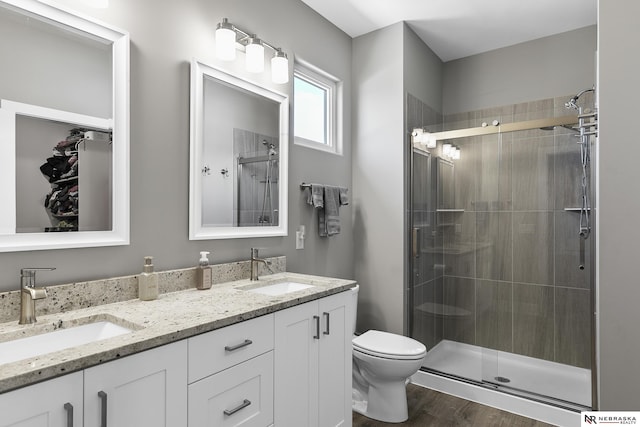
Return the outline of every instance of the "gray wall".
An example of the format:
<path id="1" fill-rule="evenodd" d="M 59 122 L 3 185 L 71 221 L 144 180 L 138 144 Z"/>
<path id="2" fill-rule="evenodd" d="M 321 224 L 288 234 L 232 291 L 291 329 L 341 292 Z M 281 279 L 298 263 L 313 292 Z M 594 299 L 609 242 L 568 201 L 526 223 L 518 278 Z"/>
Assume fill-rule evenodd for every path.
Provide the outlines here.
<path id="1" fill-rule="evenodd" d="M 595 25 L 580 29 L 448 62 L 445 65 L 444 80 L 443 113 L 448 114 L 551 98 L 563 94 L 577 92 L 583 89 L 592 87 L 595 81 L 595 51 L 597 31 Z"/>
<path id="2" fill-rule="evenodd" d="M 351 113 L 351 39 L 298 0 L 276 0 L 265 2 L 258 0 L 188 0 L 177 2 L 142 0 L 131 2 L 111 2 L 109 9 L 93 9 L 72 0 L 60 0 L 59 4 L 66 5 L 106 23 L 128 30 L 131 37 L 131 245 L 119 247 L 0 253 L 0 290 L 18 289 L 20 267 L 55 266 L 58 270 L 40 275 L 39 283 L 52 284 L 139 273 L 145 255 L 155 255 L 154 263 L 159 270 L 196 266 L 199 250 L 213 251 L 212 263 L 247 259 L 252 246 L 264 248 L 263 255 L 287 255 L 288 270 L 346 278 L 353 278 L 353 234 L 351 222 L 351 205 L 341 208 L 342 234 L 329 238 L 318 238 L 315 213 L 303 202 L 299 184 L 303 181 L 351 186 Z M 336 76 L 344 81 L 344 152 L 342 156 L 330 155 L 290 144 L 289 189 L 289 237 L 191 242 L 188 238 L 189 114 L 189 62 L 193 58 L 255 80 L 276 90 L 292 95 L 292 82 L 286 85 L 273 85 L 267 72 L 262 77 L 250 76 L 243 70 L 242 54 L 233 64 L 217 61 L 214 56 L 214 33 L 216 24 L 224 17 L 241 27 L 254 31 L 267 41 L 284 48 L 291 60 L 296 55 Z M 295 251 L 295 230 L 299 224 L 307 225 L 306 246 L 304 250 Z"/>
<path id="3" fill-rule="evenodd" d="M 405 187 L 407 183 L 406 162 L 408 135 L 405 129 L 406 92 L 414 93 L 437 109 L 441 109 L 441 62 L 405 23 L 398 23 L 357 38 L 353 41 L 354 121 L 354 158 L 353 165 L 355 201 L 354 221 L 356 249 L 355 258 L 356 278 L 361 286 L 359 299 L 358 330 L 377 329 L 398 333 L 405 332 L 405 302 L 404 298 L 406 235 Z"/>
<path id="4" fill-rule="evenodd" d="M 404 25 L 403 37 L 403 81 L 405 94 L 409 93 L 416 97 L 435 111 L 442 111 L 443 107 L 443 86 L 444 70 L 442 61 L 437 56 L 414 32 L 408 25 Z"/>
<path id="5" fill-rule="evenodd" d="M 399 23 L 353 39 L 354 122 L 353 129 L 354 235 L 356 252 L 354 256 L 356 279 L 360 285 L 358 312 L 358 330 L 377 329 L 397 333 L 403 333 L 404 314 L 403 293 L 404 247 L 404 197 L 403 102 L 403 79 L 402 48 L 404 23 Z"/>
<path id="6" fill-rule="evenodd" d="M 640 289 L 637 269 L 640 235 L 635 223 L 640 206 L 636 185 L 640 177 L 637 161 L 640 151 L 636 126 L 638 113 L 640 57 L 637 53 L 637 41 L 640 36 L 637 17 L 640 13 L 640 4 L 635 0 L 621 0 L 615 2 L 599 1 L 598 39 L 599 65 L 599 152 L 598 245 L 599 322 L 600 398 L 601 410 L 640 410 L 640 340 L 639 315 Z"/>

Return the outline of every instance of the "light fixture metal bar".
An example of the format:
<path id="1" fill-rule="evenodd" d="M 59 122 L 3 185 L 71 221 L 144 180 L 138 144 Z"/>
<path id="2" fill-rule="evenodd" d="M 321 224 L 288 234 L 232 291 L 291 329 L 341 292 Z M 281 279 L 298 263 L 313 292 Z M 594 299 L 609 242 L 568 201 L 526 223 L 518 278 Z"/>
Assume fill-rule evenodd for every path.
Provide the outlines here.
<path id="1" fill-rule="evenodd" d="M 247 45 L 246 41 L 247 39 L 257 37 L 256 33 L 251 33 L 240 28 L 234 24 L 230 22 L 226 18 L 222 21 L 228 23 L 233 31 L 241 36 L 237 41 L 239 43 L 243 45 Z M 261 38 L 260 37 L 261 44 L 275 52 L 282 51 L 282 49 L 275 46 Z"/>

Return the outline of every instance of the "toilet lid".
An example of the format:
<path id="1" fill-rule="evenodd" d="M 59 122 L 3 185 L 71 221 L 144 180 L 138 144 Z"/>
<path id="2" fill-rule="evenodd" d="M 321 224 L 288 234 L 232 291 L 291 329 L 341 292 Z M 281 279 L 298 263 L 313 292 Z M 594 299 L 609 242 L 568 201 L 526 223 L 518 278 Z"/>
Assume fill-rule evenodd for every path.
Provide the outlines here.
<path id="1" fill-rule="evenodd" d="M 352 340 L 353 348 L 358 351 L 375 356 L 386 358 L 399 359 L 421 359 L 426 353 L 426 347 L 421 343 L 413 339 L 400 335 L 374 330 L 370 330 Z"/>

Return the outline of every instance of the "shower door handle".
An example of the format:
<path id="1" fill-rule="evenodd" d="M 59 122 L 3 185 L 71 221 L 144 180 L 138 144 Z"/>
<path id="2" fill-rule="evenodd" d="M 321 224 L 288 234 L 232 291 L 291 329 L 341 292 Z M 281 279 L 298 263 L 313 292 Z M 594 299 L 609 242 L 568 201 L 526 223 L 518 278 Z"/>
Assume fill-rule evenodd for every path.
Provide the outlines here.
<path id="1" fill-rule="evenodd" d="M 420 228 L 416 227 L 415 226 L 412 230 L 412 249 L 413 257 L 415 258 L 419 258 L 420 256 Z"/>

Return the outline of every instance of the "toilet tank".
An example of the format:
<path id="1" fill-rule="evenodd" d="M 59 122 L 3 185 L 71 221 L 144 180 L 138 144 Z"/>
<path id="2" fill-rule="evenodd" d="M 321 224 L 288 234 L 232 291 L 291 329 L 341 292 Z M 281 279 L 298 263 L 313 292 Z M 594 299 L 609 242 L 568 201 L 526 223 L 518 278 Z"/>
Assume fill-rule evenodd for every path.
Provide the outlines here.
<path id="1" fill-rule="evenodd" d="M 359 285 L 356 285 L 356 286 L 350 289 L 352 299 L 353 313 L 351 321 L 352 322 L 351 327 L 352 331 L 352 335 L 355 334 L 356 325 L 357 313 L 357 304 L 359 288 Z"/>

